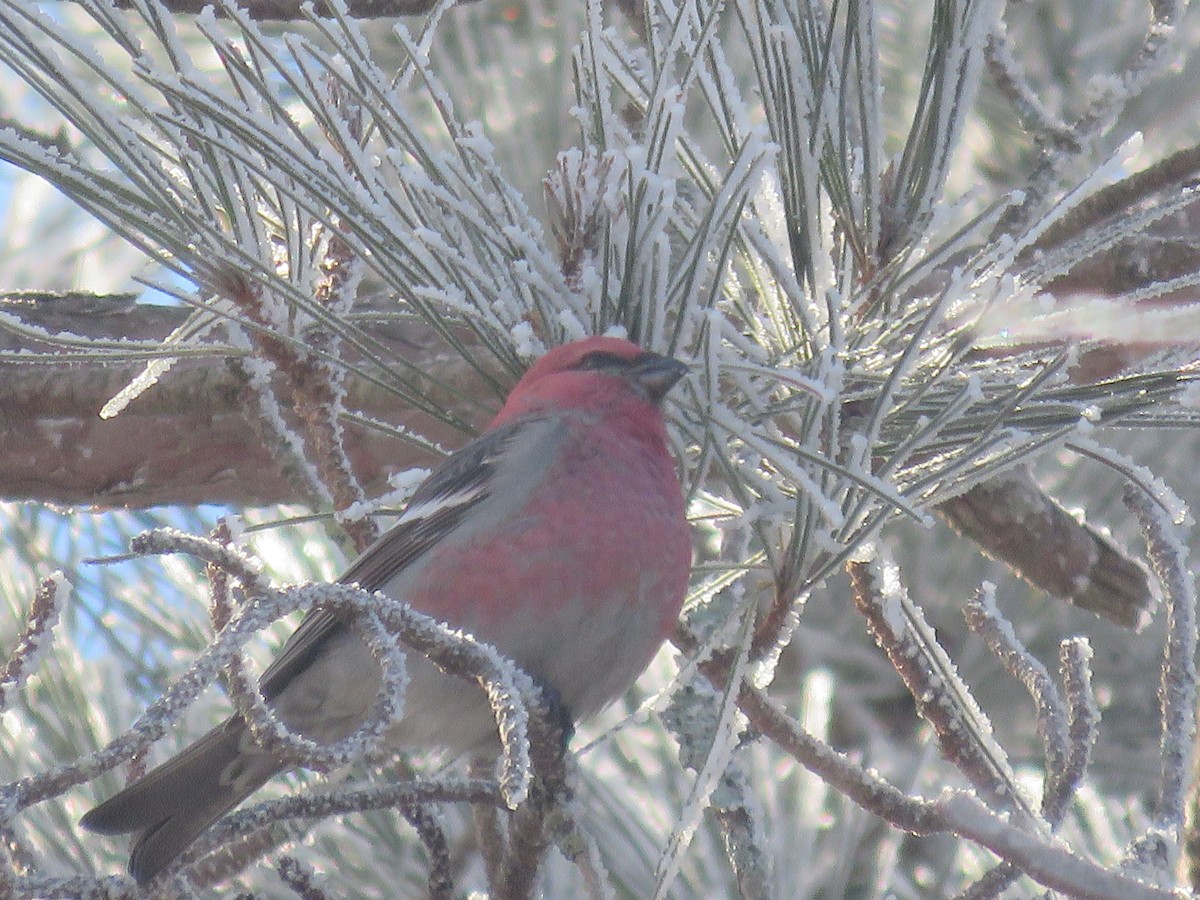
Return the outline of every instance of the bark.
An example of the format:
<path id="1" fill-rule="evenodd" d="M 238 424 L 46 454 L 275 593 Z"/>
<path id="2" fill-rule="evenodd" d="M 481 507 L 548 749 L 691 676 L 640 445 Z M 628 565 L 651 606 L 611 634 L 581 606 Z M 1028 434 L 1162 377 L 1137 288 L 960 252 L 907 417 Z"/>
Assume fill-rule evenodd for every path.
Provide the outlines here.
<path id="1" fill-rule="evenodd" d="M 986 554 L 1004 562 L 1026 581 L 1052 594 L 1130 628 L 1140 628 L 1147 624 L 1158 600 L 1148 569 L 1130 557 L 1107 536 L 1075 518 L 1038 486 L 1027 469 L 1018 469 L 998 477 L 938 506 L 937 513 L 961 534 L 975 542 Z"/>
<path id="2" fill-rule="evenodd" d="M 221 359 L 183 360 L 114 419 L 100 420 L 99 409 L 141 371 L 142 365 L 107 365 L 91 362 L 21 364 L 0 360 L 0 498 L 101 507 L 145 507 L 168 504 L 222 503 L 252 505 L 304 501 L 302 490 L 287 479 L 258 439 L 249 417 L 254 414 L 238 369 Z M 183 321 L 186 309 L 138 305 L 131 296 L 35 295 L 0 297 L 0 311 L 50 331 L 97 339 L 159 339 Z M 495 397 L 482 378 L 428 329 L 415 325 L 378 327 L 372 334 L 424 371 L 435 372 L 465 397 Z M 350 424 L 346 437 L 350 458 L 369 496 L 383 492 L 387 474 L 412 466 L 433 464 L 436 457 L 410 443 Z M 352 378 L 348 400 L 349 408 L 412 430 L 452 450 L 469 436 L 416 410 L 399 408 L 393 394 Z M 4 329 L 0 319 L 0 351 L 45 351 L 51 348 Z M 489 416 L 486 410 L 462 406 L 458 411 L 478 426 Z"/>

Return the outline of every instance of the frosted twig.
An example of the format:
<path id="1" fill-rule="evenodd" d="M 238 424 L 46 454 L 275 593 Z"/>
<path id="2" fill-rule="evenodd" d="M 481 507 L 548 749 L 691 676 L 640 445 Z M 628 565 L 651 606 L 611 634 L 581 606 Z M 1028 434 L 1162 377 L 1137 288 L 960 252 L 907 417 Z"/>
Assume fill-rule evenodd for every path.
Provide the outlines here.
<path id="1" fill-rule="evenodd" d="M 189 534 L 170 527 L 161 527 L 136 535 L 130 542 L 132 552 L 139 555 L 163 555 L 175 553 L 183 553 L 201 560 L 235 577 L 250 594 L 267 594 L 271 589 L 270 581 L 263 575 L 261 562 L 234 544 Z"/>
<path id="2" fill-rule="evenodd" d="M 230 880 L 258 861 L 282 847 L 301 841 L 312 826 L 311 822 L 295 820 L 275 823 L 252 832 L 213 849 L 208 855 L 198 855 L 197 850 L 208 846 L 206 833 L 182 855 L 172 869 L 177 874 L 163 873 L 162 879 L 184 885 L 191 889 L 202 890 Z"/>
<path id="3" fill-rule="evenodd" d="M 1196 673 L 1197 623 L 1195 581 L 1187 566 L 1187 550 L 1175 525 L 1145 492 L 1127 487 L 1123 500 L 1137 517 L 1142 528 L 1153 569 L 1163 588 L 1167 611 L 1167 637 L 1159 695 L 1162 719 L 1160 792 L 1155 818 L 1156 828 L 1167 834 L 1177 834 L 1184 824 L 1188 779 L 1191 775 L 1196 729 Z"/>
<path id="4" fill-rule="evenodd" d="M 38 871 L 37 855 L 18 832 L 13 821 L 0 822 L 0 896 L 11 897 L 23 896 L 16 890 L 17 873 L 34 873 Z"/>
<path id="5" fill-rule="evenodd" d="M 825 782 L 850 797 L 863 808 L 912 834 L 927 834 L 945 830 L 982 845 L 1046 886 L 1072 895 L 1119 900 L 1183 900 L 1184 894 L 1155 887 L 1078 857 L 1058 843 L 1034 831 L 1026 831 L 987 809 L 980 801 L 960 791 L 947 791 L 935 802 L 906 794 L 812 736 L 760 691 L 743 680 L 739 696 L 739 706 L 756 728 Z M 701 666 L 708 677 L 723 685 L 729 673 L 728 663 L 718 657 Z M 678 634 L 677 641 L 687 646 L 692 643 L 686 635 Z"/>
<path id="6" fill-rule="evenodd" d="M 497 896 L 506 900 L 521 900 L 531 897 L 537 874 L 551 842 L 547 827 L 547 817 L 560 801 L 555 795 L 560 786 L 538 778 L 531 783 L 527 798 L 513 812 L 508 830 L 507 853 L 499 873 L 499 880 L 492 888 Z"/>
<path id="7" fill-rule="evenodd" d="M 790 755 L 832 787 L 852 798 L 858 804 L 896 826 L 914 834 L 926 834 L 936 830 L 931 807 L 925 800 L 907 795 L 871 771 L 812 736 L 762 692 L 743 680 L 738 697 L 738 706 L 754 725 Z M 725 654 L 718 654 L 697 666 L 715 686 L 727 685 L 732 662 Z M 684 651 L 697 646 L 694 636 L 677 629 L 674 640 Z"/>
<path id="8" fill-rule="evenodd" d="M 1048 797 L 1044 806 L 1046 818 L 1056 825 L 1065 814 L 1069 801 L 1082 782 L 1089 762 L 1091 750 L 1097 738 L 1100 719 L 1099 705 L 1093 692 L 1091 666 L 1092 649 L 1085 637 L 1075 637 L 1061 641 L 1059 654 L 1063 693 L 1067 707 L 1067 752 L 1055 782 L 1056 794 Z"/>
<path id="9" fill-rule="evenodd" d="M 1043 162 L 1027 181 L 1025 202 L 1006 220 L 1005 229 L 1010 235 L 1025 227 L 1038 209 L 1044 207 L 1054 188 L 1071 165 L 1076 163 L 1083 154 L 1094 149 L 1099 139 L 1111 130 L 1121 110 L 1143 92 L 1152 80 L 1174 62 L 1171 39 L 1177 31 L 1178 22 L 1185 4 L 1177 0 L 1149 0 L 1150 23 L 1139 49 L 1124 71 L 1103 75 L 1093 86 L 1093 98 L 1086 112 L 1069 126 L 1073 138 L 1068 145 L 1060 141 L 1055 152 L 1047 154 Z"/>
<path id="10" fill-rule="evenodd" d="M 992 900 L 1001 896 L 1003 892 L 1022 876 L 1022 872 L 1017 866 L 1009 862 L 1001 862 L 991 868 L 962 891 L 955 895 L 954 900 Z"/>
<path id="11" fill-rule="evenodd" d="M 267 840 L 248 854 L 234 872 L 276 844 L 270 837 L 273 828 L 297 819 L 316 820 L 379 809 L 401 809 L 431 803 L 479 803 L 503 804 L 504 800 L 494 781 L 476 780 L 446 780 L 442 781 L 412 781 L 374 785 L 366 787 L 355 786 L 296 795 L 258 803 L 236 812 L 217 822 L 192 846 L 180 862 L 198 873 L 210 868 L 227 850 L 236 848 L 239 842 L 261 833 Z M 198 880 L 206 883 L 216 879 L 215 873 Z M 228 878 L 229 868 L 222 867 L 223 876 Z"/>
<path id="12" fill-rule="evenodd" d="M 230 594 L 229 575 L 226 569 L 210 561 L 206 566 L 206 575 L 209 585 L 209 609 L 210 621 L 214 632 L 218 632 L 227 624 L 233 613 L 233 603 Z M 232 532 L 227 519 L 222 518 L 210 534 L 209 539 L 222 545 L 229 545 L 232 541 Z"/>
<path id="13" fill-rule="evenodd" d="M 439 819 L 430 805 L 422 804 L 400 806 L 401 813 L 417 833 L 429 857 L 429 869 L 428 884 L 431 900 L 450 900 L 454 895 L 453 867 L 450 849 L 445 832 Z M 474 804 L 477 809 L 482 804 Z"/>
<path id="14" fill-rule="evenodd" d="M 494 707 L 504 748 L 502 794 L 512 806 L 520 805 L 526 793 L 530 771 L 523 697 L 535 696 L 531 683 L 493 650 L 448 629 L 394 601 L 349 585 L 309 585 L 277 591 L 269 588 L 254 561 L 235 547 L 161 528 L 135 538 L 134 549 L 142 553 L 188 552 L 240 578 L 251 597 L 235 611 L 214 642 L 172 688 L 150 708 L 133 729 L 100 752 L 70 765 L 17 783 L 7 790 L 8 809 L 13 812 L 113 766 L 156 739 L 166 727 L 239 652 L 241 644 L 270 622 L 296 609 L 306 609 L 317 603 L 355 615 L 364 623 L 364 639 L 384 670 L 384 686 L 369 717 L 356 734 L 327 748 L 287 731 L 268 709 L 257 691 L 240 675 L 230 690 L 243 716 L 268 744 L 289 762 L 318 767 L 341 764 L 361 756 L 395 718 L 403 686 L 403 668 L 392 663 L 399 656 L 395 638 L 415 646 L 449 672 L 480 681 Z M 207 862 L 208 874 L 199 877 L 221 878 L 256 856 L 258 852 L 230 856 L 225 863 Z M 548 737 L 542 725 L 536 734 L 557 753 L 563 747 L 562 737 Z"/>
<path id="15" fill-rule="evenodd" d="M 15 879 L 14 894 L 8 895 L 17 898 L 38 898 L 42 900 L 124 900 L 140 900 L 145 895 L 135 887 L 130 879 L 123 877 L 106 877 L 72 876 L 60 877 L 33 875 Z"/>
<path id="16" fill-rule="evenodd" d="M 976 597 L 969 600 L 964 610 L 969 627 L 982 637 L 1010 674 L 1025 685 L 1037 709 L 1037 727 L 1046 761 L 1041 810 L 1042 818 L 1055 830 L 1060 826 L 1085 773 L 1091 747 L 1095 739 L 1099 713 L 1091 689 L 1089 668 L 1090 650 L 1085 639 L 1077 638 L 1063 641 L 1060 647 L 1060 670 L 1066 698 L 1065 704 L 1045 667 L 1026 649 L 995 605 L 994 586 L 985 583 Z M 1012 862 L 1002 862 L 958 895 L 958 900 L 983 900 L 997 896 L 1023 873 Z"/>
<path id="17" fill-rule="evenodd" d="M 943 754 L 993 803 L 1031 819 L 1035 817 L 1019 789 L 1004 752 L 994 738 L 991 726 L 927 624 L 919 608 L 909 600 L 894 566 L 875 559 L 870 562 L 853 561 L 848 566 L 856 606 L 864 616 L 873 636 L 913 696 L 919 714 L 934 728 Z"/>
<path id="18" fill-rule="evenodd" d="M 525 720 L 519 695 L 533 696 L 530 681 L 490 648 L 380 594 L 371 594 L 348 584 L 310 585 L 275 592 L 263 579 L 255 562 L 237 549 L 168 529 L 159 529 L 139 536 L 133 541 L 136 552 L 186 552 L 224 568 L 239 577 L 249 592 L 257 594 L 253 605 L 243 607 L 224 631 L 239 633 L 246 629 L 244 622 L 280 617 L 295 609 L 320 604 L 375 616 L 392 632 L 450 672 L 466 678 L 478 678 L 488 692 L 506 749 L 504 781 L 516 806 L 523 795 L 529 768 Z M 264 739 L 283 741 L 304 763 L 320 767 L 345 764 L 348 753 L 355 758 L 363 753 L 362 741 L 377 741 L 400 710 L 395 705 L 406 682 L 402 666 L 388 662 L 394 642 L 383 629 L 367 620 L 363 637 L 373 653 L 381 654 L 386 689 L 380 693 L 369 719 L 355 734 L 327 748 L 294 734 L 289 736 L 256 692 L 241 680 L 234 687 L 234 697 L 248 703 L 244 711 L 252 728 L 262 727 Z"/>
<path id="19" fill-rule="evenodd" d="M 1184 526 L 1191 523 L 1191 516 L 1187 505 L 1171 486 L 1145 466 L 1138 464 L 1116 448 L 1104 446 L 1093 440 L 1081 435 L 1072 439 L 1066 446 L 1074 452 L 1110 467 L 1140 491 L 1147 500 L 1158 506 L 1175 526 Z"/>
<path id="20" fill-rule="evenodd" d="M 291 344 L 279 339 L 275 334 L 283 331 L 282 323 L 274 322 L 282 313 L 280 300 L 265 300 L 266 288 L 240 276 L 226 278 L 225 296 L 246 318 L 259 327 L 236 331 L 232 337 L 245 341 L 252 355 L 244 365 L 248 375 L 247 386 L 255 401 L 259 415 L 251 417 L 250 423 L 281 466 L 303 485 L 314 506 L 327 508 L 333 505 L 333 492 L 321 477 L 317 463 L 306 455 L 304 439 L 291 428 L 285 410 L 289 404 L 295 409 L 297 401 L 287 404 L 288 394 L 300 390 L 293 383 L 305 384 L 314 387 L 311 365 L 305 368 L 299 351 Z M 312 419 L 317 415 L 310 407 L 304 409 Z"/>
<path id="21" fill-rule="evenodd" d="M 1066 713 L 1063 702 L 1046 668 L 1024 646 L 995 604 L 995 586 L 986 582 L 975 596 L 966 602 L 964 613 L 968 626 L 981 636 L 1009 674 L 1024 685 L 1037 710 L 1037 731 L 1042 741 L 1046 762 L 1047 785 L 1043 795 L 1042 814 L 1046 816 L 1049 797 L 1060 793 L 1050 785 L 1056 783 L 1063 768 L 1067 754 L 1068 731 Z"/>
<path id="22" fill-rule="evenodd" d="M 379 651 L 376 641 L 394 644 L 393 637 L 430 659 L 445 671 L 463 678 L 477 681 L 487 694 L 494 713 L 503 747 L 501 785 L 510 805 L 515 808 L 524 798 L 531 774 L 527 708 L 538 703 L 539 693 L 530 679 L 491 647 L 462 632 L 456 631 L 380 593 L 369 593 L 351 585 L 328 584 L 297 587 L 278 592 L 281 596 L 298 598 L 305 607 L 316 603 L 344 608 L 346 612 L 366 613 L 377 617 L 383 628 L 368 628 L 363 635 L 373 653 Z M 312 755 L 334 763 L 343 753 L 352 752 L 350 738 Z M 368 721 L 360 729 L 364 736 L 382 732 L 384 719 L 373 722 Z M 382 691 L 372 712 L 380 713 L 380 704 L 389 703 Z M 307 740 L 301 738 L 298 745 L 308 759 Z M 401 677 L 400 670 L 394 667 L 391 678 L 398 684 Z"/>
<path id="23" fill-rule="evenodd" d="M 69 593 L 69 584 L 62 572 L 57 572 L 42 581 L 35 595 L 26 618 L 26 623 L 14 649 L 0 669 L 0 711 L 7 709 L 11 704 L 13 695 L 20 690 L 25 682 L 38 668 L 41 654 L 48 648 L 52 632 L 60 617 Z"/>
<path id="24" fill-rule="evenodd" d="M 1148 0 L 1150 20 L 1141 45 L 1125 70 L 1100 78 L 1089 110 L 1073 125 L 1083 144 L 1100 136 L 1110 129 L 1120 110 L 1127 104 L 1136 99 L 1148 85 L 1174 62 L 1175 55 L 1171 52 L 1179 21 L 1187 5 L 1183 0 Z"/>
<path id="25" fill-rule="evenodd" d="M 293 395 L 292 403 L 306 431 L 306 442 L 322 479 L 331 493 L 335 510 L 343 511 L 362 503 L 365 497 L 346 452 L 341 416 L 345 401 L 347 368 L 324 363 L 323 359 L 343 356 L 341 335 L 318 324 L 303 334 L 305 344 L 322 354 L 318 356 L 290 353 L 285 365 Z M 330 211 L 328 225 L 319 223 L 311 240 L 318 252 L 314 261 L 316 275 L 312 289 L 313 301 L 342 319 L 352 310 L 366 266 L 341 235 L 346 230 L 339 213 Z M 361 106 L 340 89 L 340 82 L 328 76 L 330 111 L 336 114 L 328 119 L 327 129 L 338 133 L 330 142 L 348 157 L 363 144 L 365 116 Z M 339 519 L 360 552 L 378 536 L 378 529 L 371 518 L 343 518 Z M 347 167 L 353 175 L 353 165 L 348 162 Z"/>
<path id="26" fill-rule="evenodd" d="M 292 855 L 288 854 L 280 857 L 276 866 L 276 870 L 281 880 L 302 900 L 327 900 L 328 895 L 318 884 L 319 877 L 313 869 Z"/>
<path id="27" fill-rule="evenodd" d="M 550 823 L 556 847 L 564 856 L 576 866 L 582 876 L 589 900 L 615 900 L 616 895 L 608 877 L 597 843 L 581 824 L 587 818 L 577 796 L 569 802 L 560 804 L 556 811 L 556 819 Z"/>
<path id="28" fill-rule="evenodd" d="M 488 885 L 499 885 L 507 844 L 506 835 L 500 824 L 499 811 L 495 804 L 485 803 L 472 804 L 472 818 L 477 846 L 482 857 Z M 495 761 L 485 756 L 471 760 L 469 772 L 472 777 L 478 780 L 493 776 L 495 771 Z"/>
<path id="29" fill-rule="evenodd" d="M 506 838 L 507 852 L 499 871 L 499 881 L 490 885 L 501 900 L 518 900 L 531 896 L 544 856 L 552 843 L 551 820 L 558 810 L 570 804 L 576 792 L 577 773 L 573 768 L 567 747 L 571 724 L 561 717 L 562 709 L 554 706 L 554 701 L 543 691 L 538 704 L 531 706 L 530 727 L 530 752 L 534 776 L 529 783 L 527 795 L 512 813 Z"/>
<path id="30" fill-rule="evenodd" d="M 360 609 L 353 622 L 381 667 L 383 682 L 371 710 L 362 724 L 349 735 L 331 744 L 317 743 L 289 729 L 267 704 L 257 686 L 249 680 L 239 656 L 229 666 L 228 692 L 238 712 L 259 746 L 278 756 L 285 765 L 296 765 L 322 772 L 327 772 L 369 755 L 378 748 L 388 729 L 401 716 L 407 676 L 403 653 L 397 650 L 394 637 L 385 630 L 376 615 L 369 609 Z M 338 585 L 316 587 L 317 596 L 304 598 L 303 606 L 319 605 L 325 609 L 341 610 Z"/>
<path id="31" fill-rule="evenodd" d="M 352 16 L 398 6 L 389 0 L 327 0 L 300 9 L 290 0 L 216 0 L 216 11 L 188 19 L 168 14 L 199 0 L 130 0 L 128 13 L 105 0 L 75 0 L 69 22 L 29 0 L 0 0 L 0 57 L 78 140 L 64 145 L 31 128 L 0 129 L 0 156 L 60 191 L 161 269 L 152 279 L 196 310 L 173 346 L 38 333 L 38 364 L 181 359 L 220 355 L 239 376 L 222 389 L 258 406 L 267 452 L 301 493 L 351 523 L 365 512 L 341 428 L 372 417 L 346 407 L 345 386 L 379 388 L 401 408 L 397 436 L 432 449 L 448 432 L 417 438 L 423 415 L 459 428 L 481 420 L 520 363 L 555 341 L 613 327 L 703 365 L 668 407 L 689 495 L 723 494 L 717 517 L 739 520 L 745 541 L 697 521 L 699 599 L 761 572 L 775 579 L 760 631 L 732 653 L 691 642 L 682 683 L 701 670 L 719 688 L 681 698 L 716 713 L 718 737 L 684 742 L 704 772 L 682 810 L 651 810 L 676 821 L 658 890 L 690 866 L 683 849 L 719 854 L 717 829 L 694 829 L 706 809 L 723 829 L 735 881 L 750 895 L 772 875 L 739 770 L 726 764 L 745 715 L 774 745 L 895 828 L 958 834 L 968 856 L 993 846 L 1001 860 L 980 891 L 1027 872 L 1067 892 L 1138 897 L 1136 882 L 1073 857 L 1034 816 L 1003 823 L 899 790 L 868 767 L 902 764 L 907 747 L 859 760 L 895 733 L 854 733 L 860 699 L 844 693 L 854 745 L 844 756 L 800 728 L 757 689 L 806 651 L 816 628 L 796 629 L 802 600 L 838 589 L 830 574 L 878 530 L 953 496 L 994 505 L 974 517 L 986 529 L 1021 489 L 962 493 L 1027 458 L 1045 460 L 1068 441 L 1116 422 L 1136 427 L 1200 421 L 1182 396 L 1191 363 L 1174 357 L 1154 371 L 1084 385 L 1067 379 L 1096 332 L 1025 350 L 1003 344 L 1013 333 L 988 325 L 1016 312 L 1036 335 L 1059 323 L 1038 304 L 1062 300 L 1057 276 L 1083 252 L 1112 263 L 1125 235 L 1194 200 L 1177 187 L 1195 175 L 1196 154 L 1105 191 L 1136 160 L 1132 145 L 1103 164 L 1066 173 L 1167 59 L 1182 4 L 1153 0 L 1144 47 L 1076 124 L 1061 124 L 1033 92 L 995 27 L 999 0 L 935 3 L 928 42 L 879 46 L 911 24 L 878 4 L 756 0 L 646 0 L 643 31 L 608 27 L 605 0 L 588 0 L 581 37 L 566 5 L 545 16 L 568 34 L 543 56 L 563 62 L 576 39 L 574 107 L 583 142 L 560 156 L 551 229 L 543 228 L 505 169 L 503 138 L 540 168 L 556 135 L 469 95 L 491 87 L 491 62 L 525 48 L 504 41 L 484 66 L 471 51 L 494 35 L 463 30 L 443 0 L 421 33 L 397 26 L 398 59 L 379 60 L 376 41 Z M 100 753 L 17 784 L 2 799 L 5 814 L 142 752 L 226 669 L 234 705 L 265 744 L 289 759 L 325 766 L 363 752 L 399 709 L 382 705 L 366 723 L 361 746 L 339 745 L 324 760 L 277 721 L 242 666 L 243 646 L 281 611 L 320 603 L 353 619 L 382 662 L 386 645 L 410 644 L 487 690 L 507 749 L 499 781 L 477 800 L 519 809 L 505 835 L 494 806 L 476 817 L 490 888 L 527 893 L 549 845 L 576 848 L 584 818 L 555 795 L 553 722 L 540 722 L 535 686 L 491 649 L 418 619 L 384 598 L 339 585 L 276 591 L 220 540 L 198 550 L 212 561 L 214 644 L 138 725 Z M 860 570 L 857 592 L 874 629 L 913 691 L 947 751 L 996 805 L 1020 805 L 1010 771 L 917 604 L 878 573 Z M 1061 644 L 1062 694 L 991 611 L 982 630 L 1036 699 L 1047 762 L 1042 811 L 1053 826 L 1084 774 L 1097 725 L 1083 642 Z M 1015 504 L 987 550 L 1020 533 L 1022 573 L 1061 555 L 1053 583 L 1068 596 L 1093 587 L 1139 625 L 1148 583 L 1136 563 L 1059 508 Z M 1019 145 L 988 158 L 973 150 L 996 120 L 973 100 L 985 54 L 1051 157 L 1025 199 L 996 188 L 995 159 L 1023 165 L 1035 148 Z M 250 829 L 220 851 L 174 879 L 184 893 L 299 835 L 301 825 L 242 820 Z M 414 321 L 439 349 L 421 361 L 451 360 L 472 378 L 427 373 L 403 350 Z M 1183 674 L 1164 677 L 1165 751 L 1182 748 Z M 1176 821 L 1182 767 L 1164 765 L 1160 815 Z M 564 850 L 596 895 L 603 890 L 595 848 Z M 513 5 L 521 40 L 538 43 L 540 0 Z M 383 316 L 351 310 L 363 273 L 388 306 Z M 301 31 L 260 28 L 254 20 L 284 6 L 307 22 Z M 1137 297 L 1190 283 L 1191 273 L 1155 278 Z M 239 604 L 224 582 L 242 572 L 250 599 Z M 685 794 L 679 774 L 658 769 L 671 797 Z M 112 599 L 116 635 L 125 635 L 124 596 Z M 872 677 L 891 677 L 883 657 L 868 647 Z M 385 349 L 375 335 L 383 327 L 405 336 Z M 897 111 L 914 109 L 912 124 L 893 131 Z M 1118 54 L 1107 34 L 1088 51 Z M 164 537 L 155 553 L 192 547 Z M 391 676 L 380 703 L 402 692 Z M 823 814 L 824 788 L 805 810 Z"/>
<path id="32" fill-rule="evenodd" d="M 729 664 L 729 675 L 724 684 L 717 686 L 698 676 L 681 685 L 671 696 L 670 704 L 663 714 L 663 721 L 675 735 L 679 743 L 681 763 L 696 771 L 696 777 L 688 792 L 683 808 L 678 814 L 657 866 L 654 900 L 669 896 L 670 888 L 681 867 L 683 853 L 692 840 L 696 829 L 738 747 L 737 689 L 749 664 L 749 653 L 753 638 L 755 607 L 753 603 L 739 602 L 743 581 L 734 583 L 729 624 L 734 629 L 727 646 L 722 648 L 722 656 Z"/>
<path id="33" fill-rule="evenodd" d="M 100 751 L 83 756 L 75 761 L 17 781 L 0 792 L 0 809 L 13 813 L 64 791 L 71 786 L 89 780 L 138 754 L 163 735 L 165 731 L 218 675 L 245 642 L 272 621 L 292 611 L 287 605 L 291 598 L 287 597 L 274 603 L 246 604 L 239 609 L 215 640 L 162 696 L 151 704 L 134 725 Z M 184 535 L 172 529 L 159 529 L 136 537 L 132 543 L 141 552 L 172 552 L 188 546 L 201 558 L 226 564 L 246 579 L 242 583 L 261 587 L 266 583 L 248 559 L 233 549 L 205 539 Z"/>
<path id="34" fill-rule="evenodd" d="M 1005 22 L 1001 19 L 988 36 L 986 48 L 986 57 L 993 76 L 1003 93 L 1008 97 L 1021 117 L 1026 128 L 1037 133 L 1051 144 L 1074 148 L 1078 140 L 1069 125 L 1057 117 L 1043 104 L 1030 85 L 1013 53 Z"/>
<path id="35" fill-rule="evenodd" d="M 961 791 L 947 790 L 932 804 L 936 815 L 946 829 L 976 842 L 1012 863 L 1024 873 L 1046 887 L 1077 897 L 1100 900 L 1183 900 L 1185 893 L 1160 888 L 1104 868 L 1074 854 L 1059 844 L 1047 841 L 1043 837 L 1015 826 L 989 809 L 975 797 Z"/>

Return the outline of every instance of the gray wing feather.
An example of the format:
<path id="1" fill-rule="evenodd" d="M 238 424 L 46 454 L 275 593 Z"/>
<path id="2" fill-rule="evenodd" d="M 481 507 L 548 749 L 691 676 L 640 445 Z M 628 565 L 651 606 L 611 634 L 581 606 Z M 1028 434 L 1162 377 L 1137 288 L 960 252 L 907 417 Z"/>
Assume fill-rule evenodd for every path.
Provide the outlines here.
<path id="1" fill-rule="evenodd" d="M 436 506 L 438 500 L 459 497 L 462 501 L 437 507 L 430 515 L 399 522 L 359 556 L 338 580 L 343 584 L 358 583 L 365 591 L 379 590 L 392 578 L 456 528 L 473 508 L 486 500 L 497 458 L 528 423 L 519 420 L 489 432 L 448 457 L 415 492 L 406 509 L 412 509 L 424 505 Z M 318 609 L 310 612 L 290 638 L 279 655 L 264 673 L 260 683 L 264 697 L 269 700 L 278 696 L 296 674 L 304 670 L 325 644 L 349 625 L 344 616 Z"/>

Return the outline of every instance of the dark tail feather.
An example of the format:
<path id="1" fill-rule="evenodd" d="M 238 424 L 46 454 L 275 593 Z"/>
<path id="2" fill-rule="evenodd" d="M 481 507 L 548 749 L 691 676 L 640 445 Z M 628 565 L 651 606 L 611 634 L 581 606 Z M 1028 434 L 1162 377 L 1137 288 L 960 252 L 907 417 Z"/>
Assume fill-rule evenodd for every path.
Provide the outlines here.
<path id="1" fill-rule="evenodd" d="M 138 884 L 151 880 L 185 850 L 205 829 L 252 793 L 280 769 L 278 760 L 257 748 L 241 719 L 234 716 L 178 755 L 86 814 L 80 823 L 85 829 L 104 834 L 137 833 L 128 867 Z"/>

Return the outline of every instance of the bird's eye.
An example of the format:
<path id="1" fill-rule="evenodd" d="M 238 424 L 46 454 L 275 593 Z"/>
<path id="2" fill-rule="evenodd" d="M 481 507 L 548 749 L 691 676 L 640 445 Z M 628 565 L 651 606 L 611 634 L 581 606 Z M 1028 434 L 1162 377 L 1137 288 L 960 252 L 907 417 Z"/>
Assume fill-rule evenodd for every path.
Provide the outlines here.
<path id="1" fill-rule="evenodd" d="M 597 350 L 584 355 L 574 367 L 580 370 L 600 370 L 624 367 L 627 363 L 626 359 L 614 353 L 607 351 Z"/>

